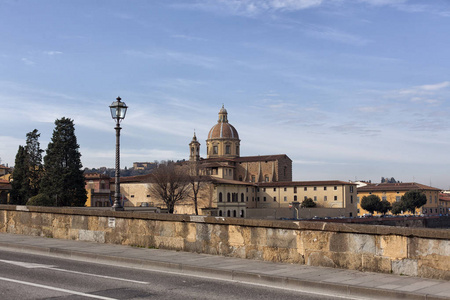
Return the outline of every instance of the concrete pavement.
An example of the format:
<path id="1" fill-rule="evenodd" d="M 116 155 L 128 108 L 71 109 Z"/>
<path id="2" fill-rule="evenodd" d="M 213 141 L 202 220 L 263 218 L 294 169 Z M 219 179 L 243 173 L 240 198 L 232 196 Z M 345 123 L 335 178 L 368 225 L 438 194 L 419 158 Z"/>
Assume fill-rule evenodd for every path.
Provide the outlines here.
<path id="1" fill-rule="evenodd" d="M 450 281 L 437 280 L 388 274 L 374 273 L 340 269 L 278 263 L 184 252 L 156 249 L 139 248 L 127 246 L 29 236 L 0 233 L 0 249 L 61 257 L 98 263 L 119 265 L 143 269 L 170 272 L 256 284 L 300 290 L 306 292 L 332 295 L 336 297 L 346 297 L 358 299 L 450 299 Z"/>

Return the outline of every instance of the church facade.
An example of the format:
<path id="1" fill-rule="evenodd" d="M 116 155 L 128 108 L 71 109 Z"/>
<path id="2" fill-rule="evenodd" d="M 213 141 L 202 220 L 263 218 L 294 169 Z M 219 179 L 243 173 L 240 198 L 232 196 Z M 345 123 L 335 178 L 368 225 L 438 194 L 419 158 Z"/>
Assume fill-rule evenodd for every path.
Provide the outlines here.
<path id="1" fill-rule="evenodd" d="M 201 145 L 195 134 L 189 144 L 189 160 L 181 163 L 180 166 L 190 166 L 197 173 L 208 179 L 204 183 L 198 201 L 201 214 L 229 217 L 255 217 L 262 218 L 267 217 L 268 212 L 275 212 L 275 216 L 269 216 L 276 218 L 293 216 L 292 203 L 298 203 L 309 197 L 314 200 L 318 208 L 324 209 L 323 213 L 329 216 L 345 216 L 349 217 L 357 215 L 356 196 L 356 184 L 340 181 L 292 181 L 292 160 L 285 154 L 250 156 L 240 156 L 241 148 L 239 134 L 235 127 L 229 123 L 227 110 L 222 106 L 219 112 L 217 123 L 210 129 L 206 141 L 206 159 L 200 156 Z M 133 206 L 162 206 L 162 203 L 148 194 L 146 184 L 137 180 L 126 181 L 121 186 L 121 192 L 126 198 L 126 205 Z M 186 200 L 176 204 L 175 213 L 193 214 L 193 201 Z M 296 216 L 305 217 L 304 212 L 300 211 Z"/>

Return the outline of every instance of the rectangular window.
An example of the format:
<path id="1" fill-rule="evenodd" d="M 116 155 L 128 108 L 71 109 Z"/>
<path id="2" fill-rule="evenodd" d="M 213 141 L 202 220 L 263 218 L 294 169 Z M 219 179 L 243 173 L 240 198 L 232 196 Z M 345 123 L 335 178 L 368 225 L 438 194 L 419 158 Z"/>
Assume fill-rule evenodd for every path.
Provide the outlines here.
<path id="1" fill-rule="evenodd" d="M 304 200 L 307 200 L 307 196 L 304 196 Z"/>
<path id="2" fill-rule="evenodd" d="M 401 200 L 401 196 L 396 196 L 396 202 L 400 202 Z"/>
<path id="3" fill-rule="evenodd" d="M 326 185 L 324 188 L 324 191 L 328 190 L 327 189 Z"/>
<path id="4" fill-rule="evenodd" d="M 353 193 L 354 189 L 354 187 L 352 184 L 350 187 L 350 193 Z"/>
<path id="5" fill-rule="evenodd" d="M 314 201 L 317 201 L 317 196 L 314 196 Z"/>
<path id="6" fill-rule="evenodd" d="M 324 201 L 327 201 L 327 196 L 324 196 Z"/>
<path id="7" fill-rule="evenodd" d="M 266 190 L 266 188 L 263 188 L 263 192 L 267 191 Z"/>
<path id="8" fill-rule="evenodd" d="M 276 190 L 276 188 L 273 188 L 274 193 Z"/>
<path id="9" fill-rule="evenodd" d="M 251 180 L 251 182 L 255 182 L 255 175 L 252 175 Z"/>
<path id="10" fill-rule="evenodd" d="M 297 187 L 294 187 L 294 193 L 297 193 Z"/>
<path id="11" fill-rule="evenodd" d="M 382 196 L 382 201 L 385 200 L 387 200 L 387 197 L 386 196 Z"/>
<path id="12" fill-rule="evenodd" d="M 213 154 L 218 154 L 218 146 L 213 146 Z"/>
<path id="13" fill-rule="evenodd" d="M 287 196 L 284 196 L 284 202 L 287 202 Z M 294 198 L 296 197 L 295 195 Z"/>
<path id="14" fill-rule="evenodd" d="M 294 196 L 294 201 L 297 201 L 297 195 Z M 286 197 L 285 196 L 285 198 L 286 198 Z"/>
<path id="15" fill-rule="evenodd" d="M 317 189 L 317 187 L 314 187 L 313 190 L 316 191 Z"/>
<path id="16" fill-rule="evenodd" d="M 307 187 L 304 187 L 304 191 L 307 191 Z"/>
<path id="17" fill-rule="evenodd" d="M 334 190 L 337 190 L 337 186 L 334 186 Z"/>
<path id="18" fill-rule="evenodd" d="M 226 145 L 226 154 L 231 154 L 231 149 L 230 145 Z"/>
<path id="19" fill-rule="evenodd" d="M 286 186 L 284 189 L 285 193 L 287 190 Z"/>
<path id="20" fill-rule="evenodd" d="M 276 199 L 276 197 L 273 198 L 274 202 L 278 201 Z"/>
<path id="21" fill-rule="evenodd" d="M 266 197 L 263 198 L 264 202 L 266 202 Z"/>
<path id="22" fill-rule="evenodd" d="M 334 196 L 334 201 L 337 201 L 338 199 L 338 197 L 336 196 Z"/>
<path id="23" fill-rule="evenodd" d="M 350 203 L 353 203 L 353 195 L 350 195 Z"/>

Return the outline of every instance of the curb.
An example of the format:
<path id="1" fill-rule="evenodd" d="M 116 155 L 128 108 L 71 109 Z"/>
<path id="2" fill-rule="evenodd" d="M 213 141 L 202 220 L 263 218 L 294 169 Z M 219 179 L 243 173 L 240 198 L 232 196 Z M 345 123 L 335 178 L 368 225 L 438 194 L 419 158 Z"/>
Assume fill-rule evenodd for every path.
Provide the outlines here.
<path id="1" fill-rule="evenodd" d="M 0 250 L 12 251 L 12 250 L 26 253 L 49 256 L 102 264 L 110 264 L 113 262 L 120 266 L 129 267 L 152 271 L 162 271 L 194 276 L 205 277 L 211 279 L 225 280 L 251 284 L 262 285 L 271 287 L 288 289 L 300 291 L 305 293 L 322 294 L 328 293 L 332 296 L 349 297 L 355 297 L 367 299 L 397 299 L 420 300 L 444 300 L 449 298 L 426 294 L 416 294 L 409 292 L 390 290 L 383 290 L 375 288 L 335 283 L 305 280 L 287 276 L 267 275 L 251 272 L 231 270 L 223 269 L 219 270 L 212 267 L 204 267 L 180 263 L 174 263 L 154 260 L 131 258 L 108 254 L 98 254 L 87 252 L 50 247 L 0 242 Z"/>

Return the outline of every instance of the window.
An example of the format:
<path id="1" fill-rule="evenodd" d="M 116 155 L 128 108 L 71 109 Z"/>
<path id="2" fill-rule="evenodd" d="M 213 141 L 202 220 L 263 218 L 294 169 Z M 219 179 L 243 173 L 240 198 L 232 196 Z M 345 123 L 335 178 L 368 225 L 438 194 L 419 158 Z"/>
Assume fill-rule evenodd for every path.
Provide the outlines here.
<path id="1" fill-rule="evenodd" d="M 324 191 L 328 190 L 327 189 L 326 185 L 324 188 Z"/>
<path id="2" fill-rule="evenodd" d="M 304 196 L 304 200 L 307 200 L 307 196 Z"/>
<path id="3" fill-rule="evenodd" d="M 267 176 L 265 176 L 265 182 L 269 182 L 269 177 Z"/>
<path id="4" fill-rule="evenodd" d="M 239 155 L 239 146 L 236 146 L 236 155 Z"/>
<path id="5" fill-rule="evenodd" d="M 265 198 L 264 196 L 263 201 L 266 202 L 266 197 Z"/>
<path id="6" fill-rule="evenodd" d="M 287 202 L 287 196 L 284 196 L 284 202 Z M 295 195 L 294 197 L 296 197 Z"/>
<path id="7" fill-rule="evenodd" d="M 327 196 L 324 196 L 324 201 L 327 201 Z"/>
<path id="8" fill-rule="evenodd" d="M 334 201 L 337 201 L 338 199 L 338 197 L 336 196 L 334 196 Z"/>
<path id="9" fill-rule="evenodd" d="M 134 198 L 134 195 L 131 195 L 131 198 Z"/>
<path id="10" fill-rule="evenodd" d="M 231 201 L 230 197 L 230 193 L 227 193 L 227 202 L 230 202 Z"/>
<path id="11" fill-rule="evenodd" d="M 213 146 L 213 154 L 218 154 L 218 146 Z"/>
<path id="12" fill-rule="evenodd" d="M 266 188 L 263 188 L 263 192 L 267 191 L 266 190 Z"/>
<path id="13" fill-rule="evenodd" d="M 317 201 L 317 196 L 314 196 L 314 201 Z"/>
<path id="14" fill-rule="evenodd" d="M 297 201 L 297 195 L 294 196 L 294 201 Z M 285 196 L 285 202 L 287 200 Z"/>
<path id="15" fill-rule="evenodd" d="M 382 201 L 385 200 L 387 201 L 387 197 L 386 196 L 382 196 Z"/>
<path id="16" fill-rule="evenodd" d="M 307 187 L 304 187 L 304 191 L 307 191 Z"/>
<path id="17" fill-rule="evenodd" d="M 297 193 L 297 187 L 294 187 L 294 193 Z"/>
<path id="18" fill-rule="evenodd" d="M 400 202 L 401 200 L 401 196 L 396 196 L 396 202 Z"/>
<path id="19" fill-rule="evenodd" d="M 317 189 L 317 187 L 314 187 L 313 190 L 316 191 Z"/>
<path id="20" fill-rule="evenodd" d="M 273 197 L 274 202 L 278 201 L 276 199 L 276 197 Z"/>
<path id="21" fill-rule="evenodd" d="M 251 178 L 251 182 L 255 182 L 255 175 L 252 175 Z"/>
<path id="22" fill-rule="evenodd" d="M 241 193 L 241 202 L 244 202 L 244 193 Z"/>
<path id="23" fill-rule="evenodd" d="M 286 186 L 284 189 L 285 193 L 287 190 Z"/>
<path id="24" fill-rule="evenodd" d="M 257 197 L 257 202 L 259 202 L 260 201 L 260 197 Z"/>
<path id="25" fill-rule="evenodd" d="M 220 192 L 219 195 L 219 202 L 222 202 L 223 201 L 222 196 L 222 192 Z"/>
<path id="26" fill-rule="evenodd" d="M 237 213 L 236 215 L 236 210 L 233 210 L 233 217 L 236 217 Z"/>
<path id="27" fill-rule="evenodd" d="M 334 190 L 337 190 L 337 186 L 334 186 Z"/>
<path id="28" fill-rule="evenodd" d="M 250 201 L 249 200 L 248 196 L 246 196 L 246 202 Z"/>
<path id="29" fill-rule="evenodd" d="M 353 193 L 354 189 L 354 187 L 352 184 L 350 187 L 350 193 Z"/>
<path id="30" fill-rule="evenodd" d="M 276 190 L 276 188 L 273 188 L 274 193 Z"/>
<path id="31" fill-rule="evenodd" d="M 226 145 L 225 153 L 227 154 L 231 154 L 231 149 L 230 145 Z"/>
<path id="32" fill-rule="evenodd" d="M 350 203 L 353 203 L 353 195 L 350 195 Z"/>
<path id="33" fill-rule="evenodd" d="M 222 210 L 219 210 L 219 216 L 222 216 Z"/>

